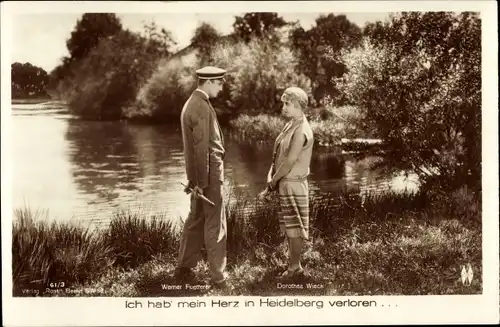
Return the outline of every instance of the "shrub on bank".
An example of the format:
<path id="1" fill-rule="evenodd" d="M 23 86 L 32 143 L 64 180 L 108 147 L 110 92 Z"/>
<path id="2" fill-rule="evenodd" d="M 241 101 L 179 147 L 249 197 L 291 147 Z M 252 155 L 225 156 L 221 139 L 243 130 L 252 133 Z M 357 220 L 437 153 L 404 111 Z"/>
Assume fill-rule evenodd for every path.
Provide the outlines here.
<path id="1" fill-rule="evenodd" d="M 286 123 L 285 119 L 279 116 L 275 116 L 264 114 L 253 116 L 243 114 L 230 122 L 231 132 L 234 137 L 238 140 L 245 143 L 268 143 L 272 144 Z M 311 127 L 313 131 L 316 144 L 327 146 L 332 146 L 340 144 L 342 138 L 356 135 L 346 133 L 349 124 L 330 114 L 326 120 L 318 119 L 314 118 L 309 120 Z"/>
<path id="2" fill-rule="evenodd" d="M 359 106 L 366 118 L 366 122 L 372 125 L 395 154 L 392 164 L 406 170 L 415 170 L 424 181 L 430 178 L 441 178 L 451 189 L 459 187 L 465 181 L 471 185 L 480 185 L 481 179 L 481 21 L 477 13 L 430 12 L 426 13 L 404 13 L 396 15 L 383 24 L 377 25 L 359 47 L 342 52 L 340 60 L 347 68 L 347 73 L 335 81 L 337 86 L 350 102 Z M 331 62 L 337 62 L 339 58 L 332 55 Z"/>
<path id="3" fill-rule="evenodd" d="M 333 121 L 337 126 L 336 130 L 342 132 L 343 137 L 351 139 L 359 138 L 368 139 L 375 139 L 379 138 L 376 130 L 366 120 L 365 112 L 358 107 L 350 105 L 340 106 L 335 106 L 330 97 L 326 97 L 323 101 L 327 105 L 319 110 L 319 115 L 317 115 L 315 120 L 326 121 Z"/>
<path id="4" fill-rule="evenodd" d="M 243 114 L 230 122 L 231 132 L 232 134 L 242 141 L 246 142 L 263 143 L 261 142 L 272 143 L 281 131 L 285 124 L 285 120 L 280 117 L 263 114 L 255 116 L 251 116 Z"/>

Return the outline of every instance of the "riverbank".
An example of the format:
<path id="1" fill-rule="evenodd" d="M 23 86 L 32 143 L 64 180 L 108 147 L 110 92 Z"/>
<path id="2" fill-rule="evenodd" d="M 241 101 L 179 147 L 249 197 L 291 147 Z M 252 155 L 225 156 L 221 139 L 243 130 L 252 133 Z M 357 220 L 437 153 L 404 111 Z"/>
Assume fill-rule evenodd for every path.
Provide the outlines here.
<path id="1" fill-rule="evenodd" d="M 356 124 L 356 110 L 352 110 L 353 114 L 343 107 L 332 109 L 317 109 L 315 114 L 310 113 L 308 119 L 314 134 L 315 144 L 321 147 L 337 148 L 347 151 L 366 151 L 379 152 L 384 150 L 383 142 L 369 133 L 360 129 Z M 233 137 L 244 143 L 255 144 L 272 144 L 286 123 L 285 119 L 279 116 L 264 114 L 253 116 L 243 114 L 229 121 L 230 132 Z M 333 111 L 344 113 L 341 115 L 332 115 Z"/>
<path id="2" fill-rule="evenodd" d="M 14 98 L 11 100 L 11 104 L 38 104 L 52 101 L 52 99 L 50 98 Z"/>
<path id="3" fill-rule="evenodd" d="M 357 295 L 477 294 L 481 292 L 481 229 L 480 196 L 464 188 L 451 194 L 431 197 L 421 194 L 388 194 L 364 197 L 346 193 L 341 195 L 311 199 L 311 240 L 304 249 L 303 264 L 309 276 L 291 286 L 280 283 L 274 277 L 286 267 L 287 253 L 285 244 L 278 233 L 276 203 L 244 203 L 240 201 L 226 208 L 228 215 L 228 270 L 233 288 L 231 295 L 278 295 L 282 294 Z M 198 282 L 193 286 L 178 285 L 172 278 L 181 224 L 173 224 L 163 216 L 147 218 L 139 212 L 118 213 L 107 228 L 94 231 L 68 223 L 45 223 L 27 208 L 16 212 L 16 221 L 13 225 L 13 280 L 15 296 L 144 296 L 223 295 L 213 290 L 207 290 L 208 272 L 206 263 L 200 263 L 196 270 Z M 470 263 L 474 270 L 474 279 L 471 286 L 463 285 L 460 278 L 461 267 Z"/>

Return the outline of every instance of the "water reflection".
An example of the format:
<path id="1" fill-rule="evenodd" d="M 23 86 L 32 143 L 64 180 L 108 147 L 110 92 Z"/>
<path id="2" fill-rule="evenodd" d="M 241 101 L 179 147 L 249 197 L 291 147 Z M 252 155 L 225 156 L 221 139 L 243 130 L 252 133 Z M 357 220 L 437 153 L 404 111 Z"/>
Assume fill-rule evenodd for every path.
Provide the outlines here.
<path id="1" fill-rule="evenodd" d="M 235 194 L 240 196 L 255 197 L 266 185 L 267 175 L 272 159 L 272 150 L 269 146 L 265 147 L 254 147 L 247 145 L 238 144 L 230 138 L 227 138 L 226 147 L 227 151 L 225 159 L 225 164 L 226 172 L 225 177 L 232 187 Z"/>
<path id="2" fill-rule="evenodd" d="M 28 207 L 35 211 L 39 209 L 46 210 L 48 214 L 55 219 L 70 219 L 74 213 L 66 209 L 81 206 L 81 202 L 76 196 L 77 188 L 71 176 L 71 166 L 66 157 L 67 142 L 64 136 L 67 128 L 67 122 L 51 116 L 37 116 L 13 115 L 12 120 L 12 165 L 13 208 L 23 208 Z"/>
<path id="3" fill-rule="evenodd" d="M 112 210 L 142 210 L 147 214 L 153 214 L 164 213 L 176 216 L 186 216 L 188 206 L 188 197 L 182 191 L 181 181 L 185 180 L 182 152 L 182 142 L 179 131 L 157 126 L 135 126 L 124 123 L 110 122 L 103 123 L 97 122 L 90 123 L 75 120 L 68 122 L 68 129 L 66 135 L 69 147 L 68 152 L 69 158 L 73 165 L 73 177 L 82 192 L 88 195 L 88 204 L 103 211 L 99 218 L 106 220 Z"/>
<path id="4" fill-rule="evenodd" d="M 65 137 L 67 141 L 67 153 L 69 160 L 72 164 L 72 174 L 74 179 L 81 191 L 89 195 L 88 204 L 110 202 L 118 198 L 120 189 L 138 190 L 131 182 L 138 173 L 138 163 L 137 156 L 133 148 L 131 137 L 122 124 L 118 123 L 111 123 L 83 122 L 70 119 Z"/>
<path id="5" fill-rule="evenodd" d="M 14 198 L 16 207 L 22 206 L 25 198 L 50 210 L 52 216 L 67 217 L 96 222 L 106 222 L 113 213 L 120 209 L 142 210 L 146 214 L 164 213 L 171 217 L 186 217 L 189 207 L 189 196 L 183 193 L 181 182 L 186 182 L 181 133 L 179 127 L 163 126 L 144 126 L 132 125 L 122 122 L 85 122 L 62 115 L 42 114 L 14 115 Z M 402 190 L 407 187 L 417 188 L 416 180 L 408 182 L 401 173 L 372 170 L 369 165 L 381 159 L 372 157 L 361 159 L 339 155 L 337 151 L 317 147 L 311 163 L 310 189 L 312 193 L 319 196 L 328 192 L 339 192 L 347 188 L 361 192 L 394 189 Z M 226 142 L 225 174 L 227 183 L 238 195 L 253 199 L 265 185 L 267 173 L 270 165 L 272 150 L 270 146 L 253 147 L 236 143 L 228 135 Z"/>

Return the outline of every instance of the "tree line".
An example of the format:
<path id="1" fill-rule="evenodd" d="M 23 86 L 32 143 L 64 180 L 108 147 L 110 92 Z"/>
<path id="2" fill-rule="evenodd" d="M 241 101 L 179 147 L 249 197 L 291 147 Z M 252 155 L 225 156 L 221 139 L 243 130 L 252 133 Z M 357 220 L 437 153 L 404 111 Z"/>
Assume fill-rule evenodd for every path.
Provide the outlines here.
<path id="1" fill-rule="evenodd" d="M 11 89 L 12 93 L 11 95 L 13 99 L 40 98 L 44 98 L 48 97 L 46 89 L 49 82 L 49 74 L 42 68 L 35 66 L 28 62 L 24 63 L 14 62 L 16 63 L 11 64 Z"/>
<path id="2" fill-rule="evenodd" d="M 224 36 L 208 23 L 202 23 L 194 31 L 190 47 L 198 51 L 199 65 L 214 63 L 214 50 L 220 41 L 230 42 L 234 45 L 239 43 L 264 42 L 272 48 L 285 47 L 293 52 L 297 62 L 297 73 L 304 74 L 311 82 L 313 101 L 319 104 L 330 90 L 336 90 L 330 78 L 343 75 L 344 67 L 329 61 L 323 56 L 327 47 L 337 50 L 357 45 L 362 35 L 362 30 L 343 15 L 332 14 L 321 16 L 316 20 L 316 26 L 307 31 L 302 28 L 298 22 L 288 22 L 276 13 L 248 13 L 241 16 L 236 16 L 233 25 L 233 31 L 230 35 Z M 75 71 L 89 63 L 90 52 L 94 57 L 105 56 L 103 52 L 106 44 L 136 37 L 135 41 L 129 40 L 130 48 L 120 49 L 123 55 L 127 52 L 137 55 L 137 60 L 142 63 L 142 58 L 146 58 L 157 66 L 158 62 L 174 55 L 172 49 L 175 44 L 170 32 L 159 28 L 153 21 L 144 27 L 144 33 L 138 34 L 124 29 L 118 17 L 114 14 L 84 14 L 77 23 L 67 42 L 69 56 L 62 59 L 61 63 L 50 73 L 51 81 L 48 89 L 63 91 L 61 85 L 75 77 Z M 138 65 L 146 70 L 144 74 L 151 72 L 151 68 Z M 132 63 L 124 62 L 123 65 L 132 66 Z"/>
<path id="3" fill-rule="evenodd" d="M 392 15 L 385 21 L 372 22 L 362 28 L 347 19 L 346 15 L 326 14 L 318 16 L 314 26 L 306 30 L 296 21 L 287 21 L 276 13 L 249 13 L 235 17 L 232 34 L 223 35 L 208 23 L 201 23 L 194 31 L 190 46 L 180 53 L 173 53 L 174 41 L 170 32 L 157 26 L 154 22 L 146 23 L 141 34 L 125 30 L 115 14 L 84 14 L 78 21 L 66 44 L 69 54 L 50 74 L 46 89 L 54 96 L 67 100 L 71 111 L 84 119 L 107 120 L 128 119 L 177 122 L 182 105 L 195 85 L 194 69 L 207 64 L 220 65 L 228 70 L 228 82 L 215 104 L 223 120 L 230 120 L 240 115 L 277 114 L 281 105 L 278 97 L 284 88 L 293 84 L 304 88 L 310 95 L 311 107 L 321 109 L 323 120 L 339 114 L 341 106 L 353 108 L 349 121 L 360 129 L 370 130 L 384 140 L 395 164 L 404 169 L 416 171 L 425 181 L 446 180 L 445 185 L 452 186 L 467 181 L 475 184 L 481 180 L 481 22 L 477 13 L 421 12 L 406 12 Z M 196 57 L 188 63 L 184 61 L 183 56 L 192 52 Z"/>

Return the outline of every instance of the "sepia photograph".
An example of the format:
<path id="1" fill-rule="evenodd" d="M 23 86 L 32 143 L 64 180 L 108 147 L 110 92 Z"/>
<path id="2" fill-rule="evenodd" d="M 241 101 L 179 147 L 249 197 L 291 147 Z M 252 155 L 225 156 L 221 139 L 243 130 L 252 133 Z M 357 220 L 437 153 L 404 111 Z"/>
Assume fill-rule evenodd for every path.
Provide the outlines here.
<path id="1" fill-rule="evenodd" d="M 484 135 L 484 22 L 480 10 L 365 10 L 359 5 L 357 11 L 327 10 L 287 10 L 285 3 L 280 10 L 248 10 L 192 12 L 100 10 L 99 6 L 53 12 L 11 13 L 10 96 L 1 116 L 9 109 L 10 220 L 2 215 L 2 230 L 11 231 L 10 252 L 11 285 L 2 291 L 14 298 L 125 298 L 125 308 L 141 308 L 155 298 L 164 309 L 168 299 L 183 298 L 190 308 L 208 299 L 256 297 L 261 306 L 324 306 L 316 297 L 339 297 L 338 307 L 372 307 L 371 296 L 460 296 L 485 294 L 484 213 L 484 179 L 498 179 L 497 170 L 485 178 L 484 145 L 492 135 Z M 490 109 L 489 120 L 498 118 L 498 106 Z"/>

